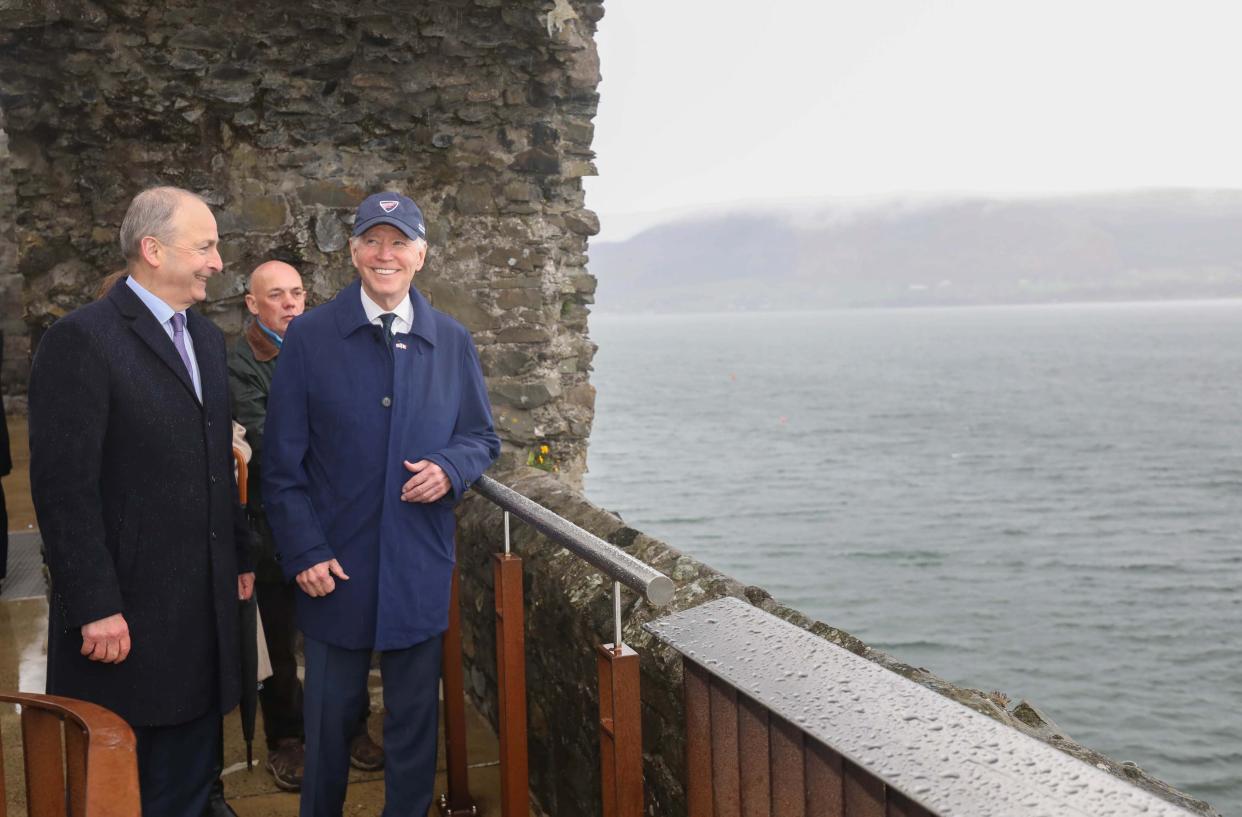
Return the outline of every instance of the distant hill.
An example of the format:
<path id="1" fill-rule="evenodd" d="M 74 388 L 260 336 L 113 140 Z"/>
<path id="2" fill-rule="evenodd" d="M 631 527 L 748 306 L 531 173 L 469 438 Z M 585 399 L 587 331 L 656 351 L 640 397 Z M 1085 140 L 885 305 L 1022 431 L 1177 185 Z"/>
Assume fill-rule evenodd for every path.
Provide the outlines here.
<path id="1" fill-rule="evenodd" d="M 774 207 L 692 217 L 651 228 L 622 242 L 591 243 L 589 267 L 599 280 L 596 309 L 602 312 L 745 310 L 865 306 L 950 305 L 1105 300 L 1242 297 L 1242 191 L 1171 191 L 1018 199 L 971 198 L 899 201 L 865 206 L 826 205 L 797 209 Z"/>

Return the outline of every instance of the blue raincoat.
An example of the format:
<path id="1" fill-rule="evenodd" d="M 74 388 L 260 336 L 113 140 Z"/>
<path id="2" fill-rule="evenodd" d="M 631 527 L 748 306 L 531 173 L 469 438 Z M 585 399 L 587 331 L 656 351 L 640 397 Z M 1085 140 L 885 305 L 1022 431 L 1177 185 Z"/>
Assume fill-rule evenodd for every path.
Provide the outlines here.
<path id="1" fill-rule="evenodd" d="M 319 641 L 345 648 L 404 649 L 446 630 L 451 576 L 454 561 L 454 505 L 497 456 L 500 448 L 477 355 L 468 331 L 452 318 L 436 310 L 412 287 L 413 329 L 397 336 L 392 360 L 384 347 L 381 328 L 368 322 L 360 299 L 360 281 L 354 281 L 329 302 L 293 321 L 281 349 L 268 400 L 263 468 L 263 501 L 286 579 L 318 563 L 336 557 L 349 579 L 337 579 L 335 591 L 319 599 L 297 592 L 297 622 L 303 633 Z M 432 504 L 401 502 L 401 486 L 412 476 L 402 464 L 422 459 L 437 462 L 453 484 L 449 494 Z"/>

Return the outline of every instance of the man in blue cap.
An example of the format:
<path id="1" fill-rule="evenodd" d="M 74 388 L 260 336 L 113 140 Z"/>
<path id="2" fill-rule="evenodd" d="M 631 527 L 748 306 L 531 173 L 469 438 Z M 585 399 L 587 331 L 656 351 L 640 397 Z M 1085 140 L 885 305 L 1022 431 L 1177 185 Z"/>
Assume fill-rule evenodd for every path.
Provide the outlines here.
<path id="1" fill-rule="evenodd" d="M 306 753 L 300 809 L 302 817 L 339 817 L 343 810 L 349 763 L 349 742 L 366 694 L 372 650 L 379 651 L 384 694 L 385 816 L 425 815 L 432 798 L 436 757 L 441 635 L 446 628 L 454 552 L 454 504 L 500 453 L 478 357 L 468 331 L 450 317 L 433 309 L 411 284 L 427 254 L 425 222 L 417 205 L 403 194 L 383 193 L 368 197 L 358 208 L 349 252 L 360 277 L 329 302 L 294 321 L 287 331 L 269 395 L 263 471 L 265 506 L 284 576 L 298 583 L 297 622 L 305 637 L 304 709 Z"/>

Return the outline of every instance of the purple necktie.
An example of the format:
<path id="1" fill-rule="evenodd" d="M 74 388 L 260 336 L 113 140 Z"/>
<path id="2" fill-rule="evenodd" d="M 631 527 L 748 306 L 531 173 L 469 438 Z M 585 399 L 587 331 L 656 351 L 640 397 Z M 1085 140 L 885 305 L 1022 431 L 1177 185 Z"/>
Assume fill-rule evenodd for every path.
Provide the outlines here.
<path id="1" fill-rule="evenodd" d="M 174 313 L 171 319 L 173 330 L 173 341 L 176 348 L 186 369 L 187 373 L 193 382 L 193 370 L 184 338 L 185 323 L 186 319 L 185 315 L 180 313 Z"/>

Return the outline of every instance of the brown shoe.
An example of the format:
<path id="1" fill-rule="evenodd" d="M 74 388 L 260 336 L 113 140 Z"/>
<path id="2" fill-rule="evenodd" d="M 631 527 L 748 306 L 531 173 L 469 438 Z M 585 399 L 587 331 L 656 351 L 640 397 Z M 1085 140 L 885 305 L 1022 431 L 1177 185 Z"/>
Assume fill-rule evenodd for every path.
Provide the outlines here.
<path id="1" fill-rule="evenodd" d="M 303 744 L 296 738 L 285 738 L 277 741 L 275 749 L 269 749 L 266 764 L 266 768 L 273 776 L 277 788 L 289 792 L 298 792 L 302 784 L 305 752 Z"/>
<path id="2" fill-rule="evenodd" d="M 377 771 L 384 768 L 385 758 L 383 749 L 372 740 L 369 734 L 364 733 L 354 737 L 350 744 L 350 762 L 354 768 L 364 771 Z"/>

